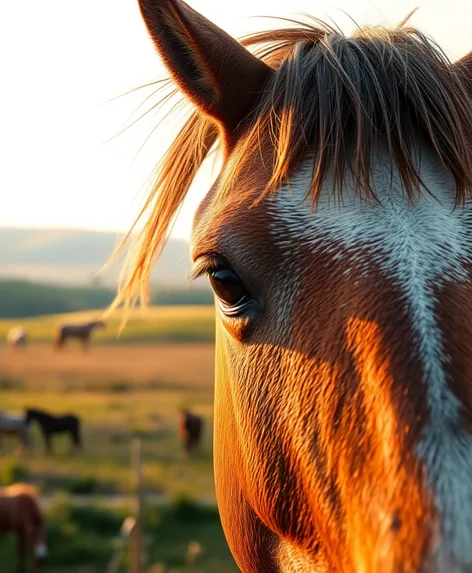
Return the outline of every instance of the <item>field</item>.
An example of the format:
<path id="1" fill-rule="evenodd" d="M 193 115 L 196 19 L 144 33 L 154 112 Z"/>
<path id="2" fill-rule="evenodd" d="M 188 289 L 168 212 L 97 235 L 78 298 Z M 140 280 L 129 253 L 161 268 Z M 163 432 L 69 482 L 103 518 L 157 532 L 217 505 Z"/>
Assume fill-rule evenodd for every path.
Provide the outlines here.
<path id="1" fill-rule="evenodd" d="M 107 320 L 107 328 L 103 330 L 97 330 L 94 335 L 94 339 L 101 344 L 160 342 L 211 342 L 214 338 L 214 312 L 213 307 L 201 306 L 169 306 L 165 307 L 152 307 L 148 309 L 133 309 L 129 313 L 126 327 L 120 335 L 119 330 L 124 315 L 119 311 L 114 312 Z M 71 314 L 59 315 L 54 315 L 24 319 L 0 320 L 0 340 L 4 342 L 8 330 L 14 326 L 22 326 L 27 329 L 33 342 L 50 342 L 54 335 L 55 326 L 59 323 L 73 321 L 81 322 L 100 318 L 104 311 L 97 310 Z"/>
<path id="2" fill-rule="evenodd" d="M 41 500 L 49 518 L 51 556 L 46 571 L 70 573 L 105 571 L 122 521 L 131 507 L 130 443 L 135 436 L 142 440 L 144 489 L 146 496 L 146 527 L 150 542 L 148 554 L 149 572 L 184 572 L 186 549 L 189 542 L 198 541 L 205 548 L 192 570 L 201 573 L 233 573 L 237 571 L 223 537 L 215 507 L 212 462 L 213 380 L 214 365 L 213 334 L 213 310 L 205 307 L 151 309 L 148 314 L 133 313 L 126 329 L 117 342 L 116 335 L 121 316 L 112 316 L 106 331 L 100 333 L 87 353 L 74 344 L 57 353 L 50 343 L 54 324 L 65 317 L 49 317 L 20 321 L 31 333 L 33 341 L 25 350 L 16 350 L 0 345 L 0 405 L 4 411 L 18 412 L 27 406 L 43 408 L 56 413 L 70 411 L 81 416 L 84 426 L 84 453 L 70 456 L 68 439 L 56 438 L 54 455 L 47 457 L 37 428 L 34 433 L 34 450 L 19 457 L 16 452 L 19 443 L 12 437 L 3 439 L 3 454 L 0 460 L 0 481 L 2 485 L 21 480 L 36 484 L 41 492 Z M 202 415 L 206 421 L 202 450 L 185 459 L 176 431 L 178 409 L 185 405 Z M 4 563 L 11 561 L 12 541 L 4 541 L 0 545 L 0 556 Z M 13 322 L 1 321 L 0 335 L 8 330 Z M 85 314 L 66 318 L 83 320 Z"/>

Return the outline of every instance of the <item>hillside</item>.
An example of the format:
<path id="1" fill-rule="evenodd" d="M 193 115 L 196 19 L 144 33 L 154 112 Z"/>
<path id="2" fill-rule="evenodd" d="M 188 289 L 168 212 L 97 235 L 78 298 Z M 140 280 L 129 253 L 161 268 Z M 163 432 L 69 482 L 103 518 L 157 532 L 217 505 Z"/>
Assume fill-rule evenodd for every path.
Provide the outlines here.
<path id="1" fill-rule="evenodd" d="M 115 289 L 100 286 L 84 285 L 60 285 L 11 279 L 0 279 L 0 318 L 12 319 L 81 311 L 105 308 L 113 301 L 115 294 Z M 154 288 L 150 303 L 161 306 L 178 305 L 211 305 L 213 301 L 210 289 Z"/>
<path id="2" fill-rule="evenodd" d="M 11 278 L 66 285 L 83 285 L 92 283 L 115 287 L 120 269 L 119 262 L 114 264 L 95 279 L 94 276 L 106 261 L 121 238 L 118 233 L 68 229 L 46 229 L 0 228 L 0 279 Z M 189 267 L 189 246 L 186 241 L 171 239 L 155 267 L 152 278 L 153 284 L 159 288 L 186 288 L 205 287 L 205 283 L 201 281 L 189 286 L 187 278 Z"/>
<path id="3" fill-rule="evenodd" d="M 143 313 L 138 309 L 131 310 L 128 316 L 126 327 L 119 336 L 119 329 L 123 316 L 122 311 L 118 310 L 112 313 L 107 320 L 107 326 L 104 330 L 100 329 L 94 333 L 94 340 L 98 343 L 114 344 L 133 343 L 152 343 L 159 342 L 171 343 L 212 342 L 214 338 L 214 306 L 187 306 L 169 306 L 151 307 Z M 27 330 L 32 342 L 51 342 L 55 331 L 55 327 L 58 323 L 67 322 L 78 323 L 100 318 L 101 310 L 91 310 L 86 312 L 66 313 L 18 319 L 0 319 L 0 346 L 5 343 L 7 331 L 13 326 L 21 325 Z"/>

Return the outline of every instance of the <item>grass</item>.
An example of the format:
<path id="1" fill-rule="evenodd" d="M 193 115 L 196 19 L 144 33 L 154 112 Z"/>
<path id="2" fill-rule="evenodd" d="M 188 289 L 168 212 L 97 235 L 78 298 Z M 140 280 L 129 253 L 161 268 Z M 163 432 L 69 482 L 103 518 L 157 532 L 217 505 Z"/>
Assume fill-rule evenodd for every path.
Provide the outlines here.
<path id="1" fill-rule="evenodd" d="M 111 314 L 107 322 L 107 328 L 103 330 L 97 330 L 93 336 L 96 341 L 102 344 L 161 342 L 179 343 L 186 342 L 209 342 L 214 340 L 214 310 L 212 306 L 170 306 L 166 307 L 152 307 L 144 311 L 137 309 L 130 311 L 126 328 L 118 337 L 119 329 L 123 316 L 122 310 L 118 310 Z M 37 342 L 52 342 L 56 325 L 62 322 L 80 322 L 100 318 L 103 311 L 98 310 L 61 315 L 52 315 L 21 319 L 14 319 L 0 320 L 0 339 L 5 342 L 7 333 L 10 328 L 21 324 L 28 332 L 32 341 Z"/>

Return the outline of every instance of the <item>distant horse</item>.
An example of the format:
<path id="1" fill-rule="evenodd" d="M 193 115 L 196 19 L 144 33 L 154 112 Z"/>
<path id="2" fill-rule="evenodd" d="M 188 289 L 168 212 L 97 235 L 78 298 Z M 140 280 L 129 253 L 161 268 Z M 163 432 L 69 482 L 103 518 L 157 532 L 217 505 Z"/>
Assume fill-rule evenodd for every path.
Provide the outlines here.
<path id="1" fill-rule="evenodd" d="M 42 563 L 47 556 L 46 533 L 45 521 L 39 504 L 36 489 L 29 485 L 19 483 L 0 489 L 0 534 L 15 534 L 17 539 L 17 573 L 27 573 L 27 557 L 29 552 L 33 558 L 33 565 L 35 573 L 40 571 Z M 2 565 L 1 570 L 5 571 Z"/>
<path id="2" fill-rule="evenodd" d="M 22 327 L 14 327 L 9 330 L 7 334 L 7 343 L 14 348 L 25 347 L 28 342 L 28 334 L 26 330 Z"/>
<path id="3" fill-rule="evenodd" d="M 30 432 L 28 424 L 24 416 L 20 415 L 15 415 L 0 411 L 0 450 L 2 449 L 1 436 L 6 435 L 13 435 L 18 436 L 23 446 L 22 450 L 32 445 Z"/>
<path id="4" fill-rule="evenodd" d="M 139 0 L 140 9 L 151 38 L 170 74 L 163 86 L 170 96 L 180 88 L 192 109 L 157 167 L 152 190 L 141 212 L 150 218 L 142 223 L 136 257 L 112 307 L 148 298 L 151 270 L 200 167 L 217 149 L 222 170 L 196 212 L 192 233 L 193 277 L 207 275 L 216 297 L 216 355 L 214 467 L 219 512 L 226 537 L 238 565 L 243 573 L 395 573 L 467 573 L 472 569 L 472 53 L 453 64 L 431 39 L 409 25 L 356 27 L 351 37 L 317 19 L 252 35 L 239 43 L 181 0 Z M 445 27 L 451 8 L 444 5 Z"/>
<path id="5" fill-rule="evenodd" d="M 102 320 L 95 320 L 93 321 L 81 324 L 68 324 L 58 325 L 56 329 L 55 342 L 55 347 L 58 349 L 64 346 L 65 342 L 70 338 L 76 338 L 82 342 L 84 350 L 88 348 L 91 336 L 94 330 L 98 328 L 106 328 L 106 323 Z"/>
<path id="6" fill-rule="evenodd" d="M 186 409 L 182 409 L 179 416 L 179 434 L 182 440 L 185 452 L 188 454 L 199 445 L 201 440 L 203 427 L 203 422 L 202 418 Z"/>
<path id="7" fill-rule="evenodd" d="M 82 449 L 81 428 L 81 423 L 79 418 L 74 414 L 55 415 L 36 409 L 27 408 L 25 411 L 25 418 L 28 425 L 33 421 L 37 422 L 41 430 L 45 444 L 47 453 L 52 453 L 52 444 L 51 437 L 56 434 L 68 433 L 75 450 Z"/>

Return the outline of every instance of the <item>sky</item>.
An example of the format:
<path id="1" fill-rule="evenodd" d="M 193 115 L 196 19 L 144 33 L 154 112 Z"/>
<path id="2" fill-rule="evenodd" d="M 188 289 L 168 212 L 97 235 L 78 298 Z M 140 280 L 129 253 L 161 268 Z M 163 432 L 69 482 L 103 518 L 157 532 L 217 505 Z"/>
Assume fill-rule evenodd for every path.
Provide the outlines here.
<path id="1" fill-rule="evenodd" d="M 156 126 L 159 114 L 152 111 L 119 136 L 123 128 L 157 102 L 151 88 L 142 88 L 122 97 L 118 96 L 161 77 L 164 71 L 142 21 L 136 0 L 82 0 L 78 3 L 59 0 L 23 0 L 19 2 L 0 1 L 0 169 L 0 227 L 69 227 L 104 230 L 128 230 L 144 199 L 150 174 L 175 133 L 175 125 L 165 123 L 143 144 Z M 274 22 L 260 17 L 267 15 L 289 17 L 307 13 L 324 19 L 331 18 L 349 34 L 353 25 L 343 11 L 360 24 L 395 24 L 414 8 L 420 6 L 411 22 L 436 39 L 451 58 L 456 59 L 472 49 L 472 3 L 468 0 L 395 0 L 239 0 L 234 3 L 224 0 L 189 0 L 189 4 L 236 38 L 249 32 L 274 27 Z M 211 172 L 206 168 L 195 182 L 173 231 L 175 237 L 189 238 L 193 213 L 211 183 Z"/>

